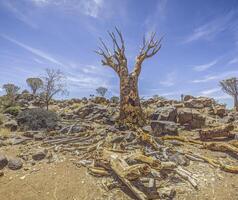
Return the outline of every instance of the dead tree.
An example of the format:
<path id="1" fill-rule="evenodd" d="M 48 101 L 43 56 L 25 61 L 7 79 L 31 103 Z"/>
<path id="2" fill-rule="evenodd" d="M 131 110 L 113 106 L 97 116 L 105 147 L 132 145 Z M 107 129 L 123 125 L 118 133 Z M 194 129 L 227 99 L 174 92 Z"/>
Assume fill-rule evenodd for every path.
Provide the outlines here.
<path id="1" fill-rule="evenodd" d="M 125 45 L 123 37 L 121 32 L 116 28 L 116 32 L 108 32 L 113 44 L 113 48 L 111 51 L 101 38 L 100 39 L 101 45 L 96 53 L 102 56 L 102 63 L 104 66 L 108 66 L 112 68 L 118 75 L 120 80 L 120 122 L 123 124 L 133 124 L 141 126 L 143 125 L 145 121 L 141 106 L 140 101 L 138 90 L 138 78 L 140 74 L 142 65 L 145 60 L 155 55 L 161 48 L 161 39 L 157 40 L 155 37 L 155 33 L 152 33 L 150 38 L 147 40 L 143 37 L 143 43 L 138 56 L 137 55 L 134 67 L 133 72 L 129 72 L 128 67 L 127 59 L 125 53 Z"/>
<path id="2" fill-rule="evenodd" d="M 220 85 L 223 91 L 234 98 L 234 108 L 237 112 L 238 110 L 238 79 L 234 77 L 232 78 L 231 78 L 224 80 L 220 82 Z"/>

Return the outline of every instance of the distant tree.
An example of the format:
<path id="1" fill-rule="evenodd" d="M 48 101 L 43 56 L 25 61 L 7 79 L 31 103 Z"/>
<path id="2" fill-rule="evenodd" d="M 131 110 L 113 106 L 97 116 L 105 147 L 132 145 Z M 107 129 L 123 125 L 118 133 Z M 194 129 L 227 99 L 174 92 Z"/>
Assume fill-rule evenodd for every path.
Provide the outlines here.
<path id="1" fill-rule="evenodd" d="M 233 97 L 234 101 L 234 108 L 237 112 L 238 110 L 238 79 L 234 77 L 224 80 L 220 81 L 220 85 L 223 91 L 229 95 Z"/>
<path id="2" fill-rule="evenodd" d="M 116 28 L 115 32 L 108 32 L 113 45 L 111 50 L 100 38 L 101 46 L 96 53 L 102 57 L 102 65 L 111 67 L 118 75 L 120 80 L 120 118 L 119 120 L 121 124 L 132 124 L 142 126 L 145 124 L 145 118 L 141 106 L 139 94 L 138 89 L 138 84 L 139 76 L 141 72 L 142 65 L 144 61 L 152 57 L 158 53 L 161 48 L 161 39 L 157 40 L 155 37 L 155 33 L 152 33 L 150 38 L 146 39 L 144 36 L 143 42 L 138 55 L 137 55 L 133 71 L 129 72 L 127 59 L 125 51 L 125 43 L 121 32 Z"/>
<path id="3" fill-rule="evenodd" d="M 7 99 L 7 100 L 10 106 L 11 105 L 15 103 L 15 101 L 16 97 L 20 89 L 21 88 L 13 84 L 9 83 L 8 84 L 4 84 L 2 87 L 5 91 Z"/>
<path id="4" fill-rule="evenodd" d="M 96 91 L 100 96 L 104 97 L 108 90 L 107 88 L 103 87 L 98 87 L 96 90 Z"/>
<path id="5" fill-rule="evenodd" d="M 43 83 L 42 90 L 43 91 L 42 93 L 45 103 L 46 108 L 48 111 L 50 102 L 52 100 L 53 96 L 55 96 L 57 94 L 63 95 L 67 93 L 65 81 L 65 76 L 60 70 L 50 69 L 46 69 L 46 73 L 45 74 L 42 78 Z"/>
<path id="6" fill-rule="evenodd" d="M 114 96 L 113 97 L 112 96 L 110 100 L 114 103 L 118 103 L 120 99 L 118 98 L 120 97 Z"/>
<path id="7" fill-rule="evenodd" d="M 38 89 L 39 90 L 43 85 L 43 81 L 39 78 L 28 78 L 26 81 L 29 87 L 31 88 L 33 95 L 35 95 Z"/>

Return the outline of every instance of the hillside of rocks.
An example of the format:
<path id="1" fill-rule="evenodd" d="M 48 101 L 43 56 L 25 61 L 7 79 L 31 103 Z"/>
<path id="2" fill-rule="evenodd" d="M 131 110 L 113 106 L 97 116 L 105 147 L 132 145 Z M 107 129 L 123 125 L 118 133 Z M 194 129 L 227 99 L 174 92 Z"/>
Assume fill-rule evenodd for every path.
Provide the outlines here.
<path id="1" fill-rule="evenodd" d="M 147 124 L 142 128 L 134 127 L 126 127 L 118 124 L 117 119 L 119 115 L 119 102 L 101 97 L 52 101 L 49 111 L 45 111 L 43 101 L 38 97 L 27 93 L 18 96 L 14 107 L 1 109 L 0 120 L 0 195 L 5 199 L 36 199 L 40 197 L 46 199 L 166 199 L 236 199 L 238 192 L 238 114 L 224 105 L 218 103 L 213 99 L 205 97 L 195 97 L 188 95 L 181 101 L 164 99 L 159 97 L 142 100 L 142 105 Z"/>

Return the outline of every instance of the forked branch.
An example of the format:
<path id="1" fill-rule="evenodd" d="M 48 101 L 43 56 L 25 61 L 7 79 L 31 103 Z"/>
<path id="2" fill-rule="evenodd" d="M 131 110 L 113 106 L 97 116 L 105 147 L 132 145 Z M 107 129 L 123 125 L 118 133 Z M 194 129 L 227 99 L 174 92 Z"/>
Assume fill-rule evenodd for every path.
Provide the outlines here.
<path id="1" fill-rule="evenodd" d="M 156 33 L 152 33 L 149 39 L 147 41 L 144 35 L 143 39 L 143 43 L 138 56 L 136 58 L 136 62 L 135 67 L 133 73 L 134 75 L 139 76 L 139 75 L 141 71 L 141 66 L 144 60 L 153 56 L 158 53 L 158 52 L 161 48 L 161 42 L 163 38 L 159 39 L 159 40 L 155 38 Z"/>
<path id="2" fill-rule="evenodd" d="M 101 44 L 97 51 L 94 51 L 101 56 L 102 56 L 102 64 L 110 67 L 116 71 L 119 76 L 121 75 L 122 71 L 128 73 L 127 63 L 127 59 L 125 55 L 125 45 L 123 37 L 121 32 L 116 28 L 115 27 L 116 33 L 116 34 L 113 32 L 108 32 L 109 35 L 112 41 L 113 47 L 113 52 L 111 52 L 107 45 L 104 42 L 100 37 L 100 42 Z M 117 38 L 118 35 L 119 39 Z"/>

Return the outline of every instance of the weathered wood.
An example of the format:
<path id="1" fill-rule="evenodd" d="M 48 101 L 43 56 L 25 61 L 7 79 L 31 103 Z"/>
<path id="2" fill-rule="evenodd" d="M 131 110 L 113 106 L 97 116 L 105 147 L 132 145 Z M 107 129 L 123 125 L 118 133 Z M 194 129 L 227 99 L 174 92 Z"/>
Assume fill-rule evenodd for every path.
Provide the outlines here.
<path id="1" fill-rule="evenodd" d="M 111 156 L 110 162 L 112 171 L 115 173 L 122 182 L 132 193 L 138 200 L 146 200 L 148 199 L 146 195 L 134 186 L 132 184 L 126 177 L 125 179 L 125 174 L 122 172 L 126 172 L 125 171 L 128 166 L 128 165 L 124 160 L 119 158 L 119 157 L 114 154 L 114 155 Z"/>
<path id="2" fill-rule="evenodd" d="M 201 140 L 207 140 L 221 137 L 234 138 L 235 134 L 231 133 L 231 132 L 234 128 L 235 127 L 231 124 L 227 124 L 229 125 L 225 125 L 213 128 L 199 130 L 199 135 Z"/>

